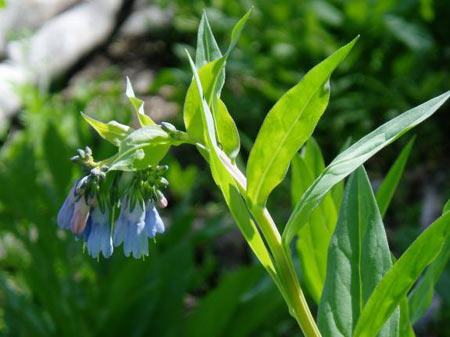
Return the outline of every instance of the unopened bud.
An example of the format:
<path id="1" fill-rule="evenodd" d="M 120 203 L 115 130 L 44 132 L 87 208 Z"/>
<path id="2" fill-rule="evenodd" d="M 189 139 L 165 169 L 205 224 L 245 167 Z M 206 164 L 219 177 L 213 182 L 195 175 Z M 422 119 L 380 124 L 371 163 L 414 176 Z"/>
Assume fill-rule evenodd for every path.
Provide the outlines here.
<path id="1" fill-rule="evenodd" d="M 161 176 L 158 182 L 158 185 L 163 187 L 166 188 L 169 184 L 168 180 L 166 178 L 162 177 Z"/>
<path id="2" fill-rule="evenodd" d="M 168 165 L 159 165 L 161 166 L 157 166 L 156 170 L 158 174 L 163 174 L 168 171 L 169 167 Z"/>
<path id="3" fill-rule="evenodd" d="M 70 158 L 70 160 L 74 162 L 76 162 L 80 160 L 80 156 L 76 155 Z"/>
<path id="4" fill-rule="evenodd" d="M 79 157 L 84 159 L 86 157 L 86 153 L 81 149 L 77 149 L 77 154 L 78 152 Z"/>
<path id="5" fill-rule="evenodd" d="M 87 155 L 88 156 L 92 156 L 92 149 L 91 151 L 90 147 L 86 146 L 85 148 L 85 152 Z"/>
<path id="6" fill-rule="evenodd" d="M 164 195 L 160 190 L 156 190 L 156 195 L 157 203 L 158 207 L 163 208 L 167 207 L 168 203 L 168 202 Z"/>
<path id="7" fill-rule="evenodd" d="M 158 200 L 157 204 L 159 208 L 166 208 L 168 206 L 168 202 L 166 198 L 163 195 L 163 198 L 159 200 Z"/>
<path id="8" fill-rule="evenodd" d="M 161 125 L 162 129 L 167 132 L 170 133 L 176 132 L 177 130 L 173 124 L 166 122 L 162 122 Z"/>

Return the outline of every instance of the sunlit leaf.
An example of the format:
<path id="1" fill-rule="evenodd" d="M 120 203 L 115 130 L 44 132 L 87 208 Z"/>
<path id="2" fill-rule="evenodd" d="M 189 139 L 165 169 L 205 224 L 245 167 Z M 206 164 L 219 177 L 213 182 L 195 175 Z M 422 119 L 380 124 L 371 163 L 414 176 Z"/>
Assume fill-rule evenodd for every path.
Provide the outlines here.
<path id="1" fill-rule="evenodd" d="M 224 83 L 225 75 L 224 65 L 238 38 L 251 12 L 251 10 L 236 24 L 232 34 L 232 42 L 224 57 L 220 52 L 210 27 L 206 14 L 202 15 L 197 37 L 196 64 L 201 82 L 205 93 L 205 98 L 212 113 L 215 128 L 217 136 L 216 140 L 226 154 L 234 161 L 239 151 L 240 145 L 239 134 L 236 125 L 224 103 L 220 98 L 220 94 Z M 200 110 L 201 108 L 195 81 L 193 80 L 187 91 L 184 106 L 183 116 L 186 129 L 191 138 L 200 143 L 205 143 L 204 137 L 204 133 Z M 218 77 L 213 76 L 217 67 L 222 69 Z"/>
<path id="2" fill-rule="evenodd" d="M 247 166 L 248 188 L 248 197 L 252 204 L 260 208 L 264 207 L 271 191 L 283 180 L 291 160 L 295 154 L 309 138 L 313 132 L 328 103 L 330 94 L 329 85 L 329 79 L 331 74 L 344 59 L 350 51 L 356 42 L 356 38 L 309 71 L 299 83 L 282 96 L 269 112 L 262 125 L 250 154 Z"/>
<path id="3" fill-rule="evenodd" d="M 358 167 L 380 150 L 394 141 L 402 135 L 432 115 L 450 96 L 450 92 L 446 92 L 404 113 L 384 124 L 361 139 L 336 157 L 328 166 L 321 175 L 305 193 L 296 206 L 290 217 L 283 234 L 283 243 L 288 250 L 289 244 L 302 226 L 307 222 L 309 217 L 312 212 L 319 204 L 329 190 L 336 184 L 342 180 Z"/>
<path id="4" fill-rule="evenodd" d="M 114 159 L 110 165 L 111 170 L 133 171 L 145 169 L 146 167 L 157 165 L 162 158 L 164 158 L 172 143 L 170 137 L 160 126 L 155 125 L 151 125 L 139 129 L 133 132 L 120 143 L 119 150 Z"/>
<path id="5" fill-rule="evenodd" d="M 329 241 L 334 231 L 337 218 L 337 211 L 331 194 L 325 197 L 324 201 L 312 214 L 307 224 L 299 231 L 296 245 L 300 262 L 302 281 L 309 293 L 316 303 L 319 303 L 325 281 Z M 294 206 L 301 196 L 319 175 L 325 167 L 320 149 L 314 138 L 310 138 L 301 154 L 294 157 L 291 163 L 291 174 L 292 172 L 291 187 L 292 198 Z"/>
<path id="6" fill-rule="evenodd" d="M 139 122 L 141 126 L 155 125 L 155 123 L 149 116 L 145 114 L 144 107 L 144 101 L 141 100 L 137 98 L 136 97 L 130 81 L 128 77 L 127 78 L 126 95 L 133 106 L 137 115 Z"/>
<path id="7" fill-rule="evenodd" d="M 114 145 L 119 146 L 122 140 L 128 136 L 133 130 L 132 128 L 126 125 L 121 124 L 115 121 L 112 121 L 108 123 L 104 123 L 93 118 L 81 112 L 82 116 L 90 126 L 94 128 L 100 136 Z"/>
<path id="8" fill-rule="evenodd" d="M 197 73 L 194 63 L 188 54 L 198 93 L 198 98 L 201 102 L 200 109 L 202 121 L 205 131 L 205 141 L 208 149 L 210 166 L 214 180 L 221 190 L 227 204 L 231 212 L 233 217 L 249 245 L 254 253 L 276 282 L 278 282 L 270 255 L 254 223 L 249 215 L 248 211 L 233 177 L 222 162 L 216 140 L 213 117 L 208 105 L 202 86 L 202 82 L 200 78 L 202 72 Z M 219 67 L 213 67 L 215 70 L 213 76 L 217 79 L 222 69 Z M 208 63 L 201 68 L 210 67 L 212 63 Z"/>

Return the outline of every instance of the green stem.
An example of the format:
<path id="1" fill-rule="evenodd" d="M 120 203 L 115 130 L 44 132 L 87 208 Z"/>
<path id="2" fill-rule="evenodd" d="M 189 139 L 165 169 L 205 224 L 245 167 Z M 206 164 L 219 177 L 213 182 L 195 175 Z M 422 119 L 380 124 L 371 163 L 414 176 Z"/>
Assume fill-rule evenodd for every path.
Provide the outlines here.
<path id="1" fill-rule="evenodd" d="M 275 267 L 288 298 L 291 314 L 297 321 L 303 333 L 307 337 L 320 337 L 321 335 L 314 320 L 302 291 L 291 259 L 286 253 L 282 246 L 281 236 L 267 209 L 254 209 L 252 213 L 262 232 L 273 255 Z"/>
<path id="2" fill-rule="evenodd" d="M 275 270 L 279 278 L 281 284 L 283 296 L 288 303 L 291 315 L 296 319 L 303 333 L 307 337 L 321 337 L 320 333 L 313 317 L 309 309 L 307 302 L 301 289 L 291 257 L 283 248 L 281 236 L 270 214 L 267 209 L 254 207 L 248 202 L 249 209 L 257 223 L 266 241 L 273 256 Z M 219 152 L 220 158 L 227 169 L 233 176 L 237 184 L 242 195 L 246 196 L 246 178 L 236 165 L 234 165 L 224 152 Z"/>

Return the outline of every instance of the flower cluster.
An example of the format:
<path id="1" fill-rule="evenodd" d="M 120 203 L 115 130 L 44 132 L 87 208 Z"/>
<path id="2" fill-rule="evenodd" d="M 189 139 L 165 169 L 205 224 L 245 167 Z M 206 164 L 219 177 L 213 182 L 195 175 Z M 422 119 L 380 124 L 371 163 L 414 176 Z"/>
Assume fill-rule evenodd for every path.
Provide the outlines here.
<path id="1" fill-rule="evenodd" d="M 155 205 L 163 208 L 167 206 L 167 201 L 160 190 L 169 184 L 162 174 L 167 170 L 167 166 L 159 166 L 139 172 L 125 174 L 121 172 L 114 172 L 115 176 L 112 183 L 105 184 L 104 181 L 109 167 L 104 166 L 91 168 L 88 174 L 75 182 L 71 188 L 57 216 L 57 224 L 61 229 L 70 230 L 78 239 L 82 239 L 86 243 L 88 254 L 94 258 L 98 258 L 101 252 L 106 259 L 112 255 L 114 248 L 123 243 L 123 251 L 127 257 L 131 255 L 136 258 L 148 255 L 148 239 L 164 232 L 165 227 Z M 83 151 L 79 149 L 79 155 L 71 159 L 85 164 L 86 162 L 92 163 L 90 150 Z M 114 216 L 115 212 L 119 214 L 116 220 Z M 120 210 L 120 213 L 112 211 L 115 209 Z"/>

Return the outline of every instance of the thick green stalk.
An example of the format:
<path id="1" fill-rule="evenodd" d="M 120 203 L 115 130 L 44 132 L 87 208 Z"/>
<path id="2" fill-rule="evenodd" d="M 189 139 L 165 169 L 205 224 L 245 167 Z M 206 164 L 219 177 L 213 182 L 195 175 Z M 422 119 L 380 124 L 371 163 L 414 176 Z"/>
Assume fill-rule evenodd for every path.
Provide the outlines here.
<path id="1" fill-rule="evenodd" d="M 258 225 L 267 243 L 272 254 L 274 265 L 282 287 L 283 287 L 283 296 L 288 303 L 291 315 L 296 319 L 303 333 L 307 337 L 322 337 L 314 320 L 300 286 L 291 258 L 283 248 L 282 243 L 281 236 L 270 214 L 267 209 L 255 208 L 249 203 L 249 209 Z M 228 157 L 223 152 L 219 152 L 222 161 L 234 178 L 242 195 L 246 196 L 246 178 L 236 165 L 234 165 Z"/>
<path id="2" fill-rule="evenodd" d="M 307 337 L 319 337 L 321 336 L 314 319 L 311 313 L 299 283 L 291 258 L 287 255 L 282 246 L 281 236 L 267 209 L 254 209 L 252 213 L 261 230 L 266 240 L 270 250 L 273 255 L 275 268 L 279 276 L 281 282 L 285 289 L 289 303 L 291 314 L 297 321 L 303 333 Z"/>

